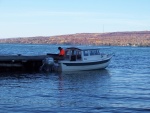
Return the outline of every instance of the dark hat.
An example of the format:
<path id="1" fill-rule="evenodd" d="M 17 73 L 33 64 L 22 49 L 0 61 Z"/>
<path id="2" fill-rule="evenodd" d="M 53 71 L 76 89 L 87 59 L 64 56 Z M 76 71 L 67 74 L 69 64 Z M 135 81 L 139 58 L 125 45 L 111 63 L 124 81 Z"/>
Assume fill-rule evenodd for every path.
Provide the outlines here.
<path id="1" fill-rule="evenodd" d="M 63 48 L 59 47 L 58 47 L 59 50 Z"/>

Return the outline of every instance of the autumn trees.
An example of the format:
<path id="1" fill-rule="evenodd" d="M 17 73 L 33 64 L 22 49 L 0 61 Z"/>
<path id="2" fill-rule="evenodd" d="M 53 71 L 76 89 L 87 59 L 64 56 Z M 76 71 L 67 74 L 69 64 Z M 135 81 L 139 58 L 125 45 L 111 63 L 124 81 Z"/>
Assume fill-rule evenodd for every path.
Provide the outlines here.
<path id="1" fill-rule="evenodd" d="M 20 38 L 16 38 L 0 39 L 0 43 L 22 43 L 39 44 L 61 44 L 74 45 L 72 44 L 79 45 L 106 45 L 123 46 L 150 46 L 150 31 L 141 31 L 137 32 L 122 32 L 104 33 L 81 33 L 65 35 L 54 36 L 46 37 L 38 36 L 40 37 L 32 37 Z"/>

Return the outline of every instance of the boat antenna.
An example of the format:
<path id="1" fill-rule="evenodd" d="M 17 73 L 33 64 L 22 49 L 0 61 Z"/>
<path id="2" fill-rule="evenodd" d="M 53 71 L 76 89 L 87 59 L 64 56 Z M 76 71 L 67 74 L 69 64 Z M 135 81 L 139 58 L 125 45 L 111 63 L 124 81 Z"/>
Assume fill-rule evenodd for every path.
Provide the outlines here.
<path id="1" fill-rule="evenodd" d="M 104 32 L 104 23 L 103 25 L 103 34 Z"/>

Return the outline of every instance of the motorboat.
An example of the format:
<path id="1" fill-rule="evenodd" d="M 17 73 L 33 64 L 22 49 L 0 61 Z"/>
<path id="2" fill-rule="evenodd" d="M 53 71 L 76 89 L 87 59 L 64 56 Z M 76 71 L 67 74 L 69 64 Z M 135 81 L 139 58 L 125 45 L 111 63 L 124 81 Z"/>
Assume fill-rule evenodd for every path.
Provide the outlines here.
<path id="1" fill-rule="evenodd" d="M 77 71 L 92 70 L 103 69 L 107 67 L 110 63 L 111 57 L 112 59 L 113 54 L 109 54 L 103 53 L 101 52 L 101 48 L 83 48 L 73 47 L 69 47 L 65 49 L 65 55 L 63 59 L 59 60 L 58 60 L 53 57 L 54 61 L 50 61 L 53 59 L 47 60 L 48 63 L 49 61 L 52 66 L 53 64 L 53 67 L 59 71 Z M 51 54 L 50 56 L 52 56 Z"/>

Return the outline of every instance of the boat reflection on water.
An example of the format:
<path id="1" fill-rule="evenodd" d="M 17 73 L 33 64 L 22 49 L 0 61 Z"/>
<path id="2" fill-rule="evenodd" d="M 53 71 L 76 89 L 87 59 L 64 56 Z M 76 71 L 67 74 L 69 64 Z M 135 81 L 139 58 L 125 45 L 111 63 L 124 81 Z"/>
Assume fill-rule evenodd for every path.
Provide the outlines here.
<path id="1" fill-rule="evenodd" d="M 19 105 L 24 105 L 24 103 L 30 106 L 35 106 L 39 105 L 39 108 L 44 105 L 44 107 L 46 106 L 49 110 L 53 109 L 53 106 L 56 106 L 56 110 L 58 108 L 62 109 L 63 108 L 69 107 L 69 109 L 80 107 L 88 107 L 100 105 L 101 99 L 109 97 L 111 86 L 109 70 L 103 70 L 84 71 L 72 72 L 50 73 L 12 73 L 14 74 L 9 73 L 7 74 L 3 73 L 2 75 L 3 75 L 0 79 L 1 83 L 0 84 L 1 93 L 3 98 L 0 100 L 6 99 L 7 104 L 9 102 L 14 104 L 10 104 L 10 107 Z M 18 100 L 19 98 L 19 102 L 15 103 L 15 104 L 12 102 L 16 102 L 16 98 Z"/>
<path id="2" fill-rule="evenodd" d="M 75 88 L 76 89 L 77 87 L 77 89 L 81 87 L 84 88 L 82 87 L 88 88 L 92 86 L 93 88 L 93 86 L 96 87 L 96 85 L 100 84 L 104 85 L 108 83 L 107 81 L 109 81 L 111 76 L 110 75 L 108 70 L 106 69 L 102 69 L 104 70 L 98 70 L 86 71 L 70 72 L 63 72 L 58 74 L 59 78 L 59 88 L 60 90 L 71 89 L 71 90 Z"/>
<path id="3" fill-rule="evenodd" d="M 89 78 L 87 77 L 94 78 L 97 76 L 100 76 L 98 77 L 103 76 L 109 76 L 110 75 L 108 70 L 107 69 L 103 69 L 101 70 L 96 70 L 84 71 L 80 71 L 66 72 L 62 72 L 58 74 L 60 76 L 58 77 L 65 78 L 80 78 L 84 77 Z"/>

